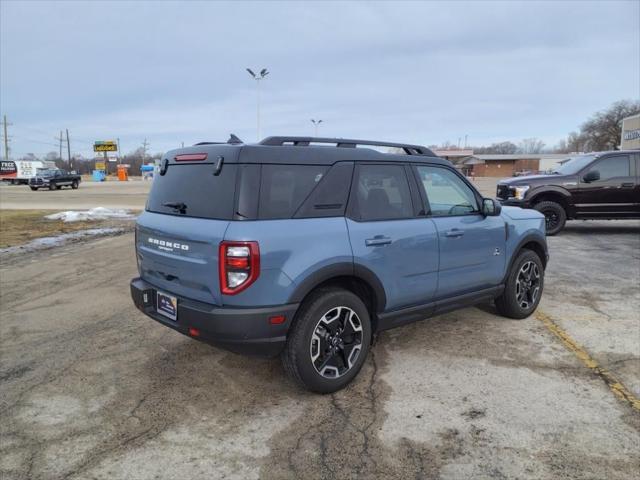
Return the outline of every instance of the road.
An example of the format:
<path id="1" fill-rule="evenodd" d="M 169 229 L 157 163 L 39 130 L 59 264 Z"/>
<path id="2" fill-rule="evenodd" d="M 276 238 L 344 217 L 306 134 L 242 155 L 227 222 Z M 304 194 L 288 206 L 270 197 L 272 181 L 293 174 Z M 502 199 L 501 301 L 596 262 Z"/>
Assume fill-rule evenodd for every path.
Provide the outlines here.
<path id="1" fill-rule="evenodd" d="M 300 391 L 284 377 L 278 361 L 242 357 L 199 343 L 161 326 L 134 310 L 129 297 L 127 281 L 137 273 L 130 234 L 3 259 L 0 279 L 1 419 L 0 472 L 3 479 L 104 479 L 317 478 L 632 479 L 640 468 L 640 411 L 621 398 L 550 330 L 544 319 L 549 319 L 639 397 L 640 345 L 640 222 L 592 222 L 571 224 L 561 236 L 550 238 L 551 260 L 539 315 L 518 322 L 497 317 L 491 307 L 470 308 L 380 334 L 360 375 L 350 387 L 333 395 L 320 396 Z"/>

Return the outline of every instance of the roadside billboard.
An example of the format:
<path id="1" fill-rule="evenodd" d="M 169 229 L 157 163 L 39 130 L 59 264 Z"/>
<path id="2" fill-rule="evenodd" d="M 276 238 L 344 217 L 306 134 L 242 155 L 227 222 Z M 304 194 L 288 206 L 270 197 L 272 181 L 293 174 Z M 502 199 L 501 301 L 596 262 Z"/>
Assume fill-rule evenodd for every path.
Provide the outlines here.
<path id="1" fill-rule="evenodd" d="M 112 140 L 108 140 L 110 141 L 95 141 L 94 144 L 94 152 L 114 152 L 118 151 L 117 144 L 117 142 Z"/>

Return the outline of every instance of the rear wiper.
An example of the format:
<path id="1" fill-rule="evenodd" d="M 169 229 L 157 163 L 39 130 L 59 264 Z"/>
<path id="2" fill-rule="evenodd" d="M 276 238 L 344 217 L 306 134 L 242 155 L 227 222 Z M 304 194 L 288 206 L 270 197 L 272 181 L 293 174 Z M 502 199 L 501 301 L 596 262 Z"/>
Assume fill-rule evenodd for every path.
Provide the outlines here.
<path id="1" fill-rule="evenodd" d="M 185 203 L 179 202 L 167 202 L 162 204 L 162 206 L 168 207 L 177 210 L 182 214 L 186 213 L 187 206 Z"/>

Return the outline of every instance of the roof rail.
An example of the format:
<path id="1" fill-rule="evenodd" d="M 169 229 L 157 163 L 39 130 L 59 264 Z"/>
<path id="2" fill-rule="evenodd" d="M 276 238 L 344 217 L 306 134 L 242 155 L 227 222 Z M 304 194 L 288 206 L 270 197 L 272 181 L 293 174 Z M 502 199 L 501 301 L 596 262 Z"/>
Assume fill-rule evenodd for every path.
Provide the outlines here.
<path id="1" fill-rule="evenodd" d="M 259 143 L 260 145 L 279 146 L 287 145 L 300 146 L 308 146 L 312 143 L 321 143 L 334 144 L 338 147 L 343 148 L 355 148 L 359 145 L 366 146 L 377 146 L 398 148 L 403 150 L 408 155 L 419 155 L 436 156 L 433 152 L 425 146 L 379 141 L 361 140 L 338 138 L 312 137 L 285 136 L 272 136 L 264 139 Z"/>

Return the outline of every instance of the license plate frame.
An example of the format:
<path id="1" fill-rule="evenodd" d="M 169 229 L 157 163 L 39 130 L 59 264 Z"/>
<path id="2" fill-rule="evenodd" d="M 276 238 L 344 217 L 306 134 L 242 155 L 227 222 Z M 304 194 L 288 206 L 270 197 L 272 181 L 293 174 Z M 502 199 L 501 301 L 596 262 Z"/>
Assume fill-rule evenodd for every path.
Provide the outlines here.
<path id="1" fill-rule="evenodd" d="M 169 319 L 177 323 L 178 306 L 178 302 L 177 297 L 160 291 L 156 291 L 156 311 L 160 314 Z"/>

